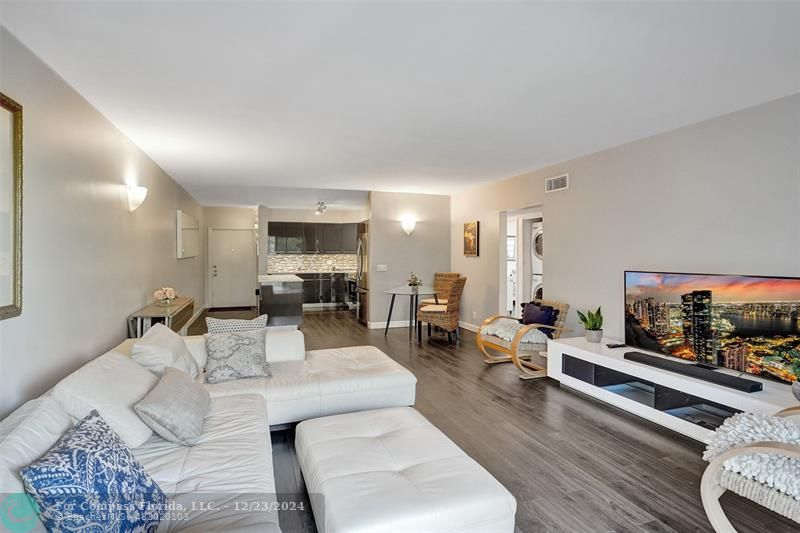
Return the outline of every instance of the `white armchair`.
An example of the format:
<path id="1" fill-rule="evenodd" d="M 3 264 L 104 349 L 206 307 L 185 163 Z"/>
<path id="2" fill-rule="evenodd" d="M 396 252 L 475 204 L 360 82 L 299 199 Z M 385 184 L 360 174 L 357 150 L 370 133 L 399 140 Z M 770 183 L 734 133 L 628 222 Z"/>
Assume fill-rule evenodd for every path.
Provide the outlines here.
<path id="1" fill-rule="evenodd" d="M 791 459 L 800 460 L 800 444 L 771 441 L 762 441 L 744 444 L 726 451 L 713 459 L 705 470 L 701 482 L 701 498 L 709 521 L 717 533 L 736 533 L 735 529 L 727 518 L 719 502 L 719 498 L 728 490 L 757 503 L 800 524 L 800 500 L 796 500 L 793 496 L 723 467 L 724 463 L 736 457 L 761 453 L 785 456 Z M 800 405 L 782 410 L 774 415 L 782 418 L 800 415 Z"/>

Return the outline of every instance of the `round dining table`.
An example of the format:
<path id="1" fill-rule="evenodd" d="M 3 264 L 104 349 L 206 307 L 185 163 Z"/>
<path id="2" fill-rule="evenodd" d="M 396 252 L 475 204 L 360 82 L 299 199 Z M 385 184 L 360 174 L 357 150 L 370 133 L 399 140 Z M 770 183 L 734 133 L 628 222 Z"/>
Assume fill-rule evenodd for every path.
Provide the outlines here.
<path id="1" fill-rule="evenodd" d="M 417 311 L 419 304 L 419 295 L 428 296 L 433 295 L 437 302 L 436 292 L 434 288 L 429 286 L 422 286 L 412 287 L 408 285 L 404 285 L 383 291 L 391 296 L 391 298 L 385 330 L 385 336 L 388 335 L 388 330 L 390 326 L 392 314 L 395 302 L 396 296 L 409 296 L 409 336 L 412 337 L 416 324 Z"/>

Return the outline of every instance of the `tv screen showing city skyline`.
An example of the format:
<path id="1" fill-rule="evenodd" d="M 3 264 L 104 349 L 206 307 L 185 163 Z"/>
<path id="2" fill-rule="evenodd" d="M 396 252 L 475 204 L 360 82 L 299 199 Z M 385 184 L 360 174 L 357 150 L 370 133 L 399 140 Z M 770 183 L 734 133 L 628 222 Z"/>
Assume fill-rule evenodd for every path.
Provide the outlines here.
<path id="1" fill-rule="evenodd" d="M 625 341 L 628 345 L 708 365 L 720 366 L 786 382 L 796 381 L 800 376 L 800 278 L 661 273 L 628 271 L 625 275 Z"/>

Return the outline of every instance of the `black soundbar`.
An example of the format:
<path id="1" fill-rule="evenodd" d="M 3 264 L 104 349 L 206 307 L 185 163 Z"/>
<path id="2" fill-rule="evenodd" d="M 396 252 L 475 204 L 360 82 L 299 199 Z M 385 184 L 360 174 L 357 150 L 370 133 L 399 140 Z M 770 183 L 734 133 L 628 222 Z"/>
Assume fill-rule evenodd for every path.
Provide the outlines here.
<path id="1" fill-rule="evenodd" d="M 751 393 L 763 390 L 763 384 L 753 380 L 741 378 L 706 368 L 690 364 L 687 364 L 640 352 L 631 351 L 624 354 L 625 359 L 685 375 L 744 392 Z"/>

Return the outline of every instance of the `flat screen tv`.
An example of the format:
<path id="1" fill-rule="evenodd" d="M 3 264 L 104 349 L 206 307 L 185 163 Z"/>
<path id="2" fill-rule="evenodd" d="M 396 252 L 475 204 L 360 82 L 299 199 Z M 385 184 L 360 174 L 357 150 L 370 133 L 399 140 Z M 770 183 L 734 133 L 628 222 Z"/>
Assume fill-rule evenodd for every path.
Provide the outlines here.
<path id="1" fill-rule="evenodd" d="M 785 382 L 792 382 L 800 378 L 800 278 L 790 278 L 625 271 L 625 341 L 627 345 L 711 366 L 723 367 Z"/>

